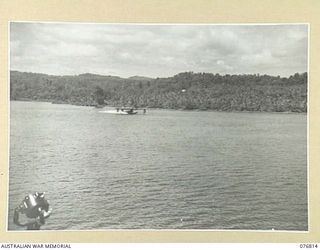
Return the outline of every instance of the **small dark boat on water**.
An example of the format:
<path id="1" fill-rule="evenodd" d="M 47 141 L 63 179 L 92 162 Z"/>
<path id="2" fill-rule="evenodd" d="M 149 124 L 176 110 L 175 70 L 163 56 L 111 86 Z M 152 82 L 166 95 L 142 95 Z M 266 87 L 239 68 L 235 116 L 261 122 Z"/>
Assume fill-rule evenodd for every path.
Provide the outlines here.
<path id="1" fill-rule="evenodd" d="M 132 108 L 128 109 L 119 109 L 121 110 L 117 109 L 117 112 L 121 112 L 121 114 L 124 114 L 133 115 L 138 113 L 139 112 Z"/>

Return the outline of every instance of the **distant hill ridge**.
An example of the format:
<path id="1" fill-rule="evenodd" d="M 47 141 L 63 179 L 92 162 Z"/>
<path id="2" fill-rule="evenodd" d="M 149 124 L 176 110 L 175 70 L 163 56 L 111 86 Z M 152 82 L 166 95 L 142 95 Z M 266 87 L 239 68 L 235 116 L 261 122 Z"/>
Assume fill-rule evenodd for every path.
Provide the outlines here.
<path id="1" fill-rule="evenodd" d="M 152 80 L 154 78 L 148 77 L 135 75 L 127 78 L 118 76 L 110 75 L 104 75 L 93 73 L 89 73 L 89 72 L 76 75 L 51 75 L 43 73 L 28 72 L 24 72 L 13 70 L 12 69 L 11 73 L 15 73 L 30 74 L 47 76 L 58 77 L 77 77 L 75 76 L 84 77 L 101 77 L 112 78 L 121 79 L 140 80 L 144 81 L 148 80 Z"/>
<path id="2" fill-rule="evenodd" d="M 149 81 L 154 79 L 152 78 L 141 76 L 132 76 L 130 77 L 129 77 L 126 79 L 134 80 Z"/>
<path id="3" fill-rule="evenodd" d="M 98 105 L 129 106 L 176 109 L 190 109 L 228 111 L 294 112 L 307 112 L 307 73 L 297 73 L 289 77 L 284 77 L 252 74 L 248 75 L 225 75 L 206 73 L 183 72 L 171 77 L 161 78 L 150 78 L 142 76 L 134 76 L 127 78 L 86 73 L 78 75 L 60 76 L 14 71 L 10 71 L 10 100 L 17 100 L 46 101 L 57 103 L 66 103 L 78 105 L 88 105 L 93 106 Z"/>

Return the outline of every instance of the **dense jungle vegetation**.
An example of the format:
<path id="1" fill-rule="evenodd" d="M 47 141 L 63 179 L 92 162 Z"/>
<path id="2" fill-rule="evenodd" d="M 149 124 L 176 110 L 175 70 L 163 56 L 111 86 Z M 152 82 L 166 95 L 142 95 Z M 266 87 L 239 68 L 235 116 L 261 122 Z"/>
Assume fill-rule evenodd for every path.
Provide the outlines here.
<path id="1" fill-rule="evenodd" d="M 11 71 L 10 76 L 10 100 L 17 100 L 48 101 L 55 103 L 65 103 L 78 105 L 101 106 L 105 105 L 116 106 L 127 106 L 172 109 L 234 111 L 293 112 L 307 112 L 307 73 L 297 73 L 289 77 L 262 75 L 224 75 L 208 73 L 199 73 L 187 72 L 178 74 L 172 77 L 164 78 L 149 78 L 136 76 L 128 78 L 90 74 L 84 74 L 72 76 L 57 76 L 42 74 Z"/>

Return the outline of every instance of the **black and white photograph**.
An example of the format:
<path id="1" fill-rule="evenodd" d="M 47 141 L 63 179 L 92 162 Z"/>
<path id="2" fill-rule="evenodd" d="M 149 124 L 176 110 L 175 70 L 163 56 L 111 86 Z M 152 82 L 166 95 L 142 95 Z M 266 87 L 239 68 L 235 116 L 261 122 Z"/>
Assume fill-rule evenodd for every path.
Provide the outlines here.
<path id="1" fill-rule="evenodd" d="M 10 86 L 9 129 L 9 175 L 7 223 L 7 231 L 44 230 L 80 231 L 85 230 L 187 230 L 289 232 L 309 232 L 308 117 L 309 25 L 304 23 L 224 24 L 81 23 L 71 22 L 24 22 L 9 22 L 9 82 Z"/>

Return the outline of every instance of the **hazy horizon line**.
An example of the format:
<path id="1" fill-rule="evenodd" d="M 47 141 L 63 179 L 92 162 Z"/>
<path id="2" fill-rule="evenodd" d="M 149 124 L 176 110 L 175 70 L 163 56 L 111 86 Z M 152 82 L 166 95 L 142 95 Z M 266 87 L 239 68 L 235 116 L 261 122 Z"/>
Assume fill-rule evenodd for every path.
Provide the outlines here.
<path id="1" fill-rule="evenodd" d="M 21 71 L 21 70 L 10 69 L 10 72 L 15 71 L 15 72 L 24 73 L 37 74 L 41 74 L 51 76 L 58 76 L 62 77 L 67 76 L 79 76 L 88 74 L 89 75 L 103 76 L 116 77 L 124 79 L 128 79 L 134 77 L 140 77 L 153 79 L 162 78 L 168 78 L 173 77 L 180 74 L 185 73 L 202 74 L 200 73 L 206 74 L 210 74 L 224 76 L 231 75 L 229 76 L 235 75 L 239 76 L 244 75 L 249 75 L 268 76 L 284 78 L 288 78 L 298 73 L 298 74 L 302 74 L 307 73 L 308 75 L 308 71 L 291 73 L 293 74 L 286 76 L 276 75 L 261 73 L 239 73 L 231 74 L 229 73 L 225 74 L 200 71 L 199 72 L 191 71 L 183 71 L 170 76 L 160 76 L 154 77 L 143 75 L 136 74 L 131 76 L 126 77 L 118 75 L 102 74 L 98 73 L 86 72 L 78 74 L 67 74 L 63 75 L 55 74 L 50 74 L 42 72 Z"/>

